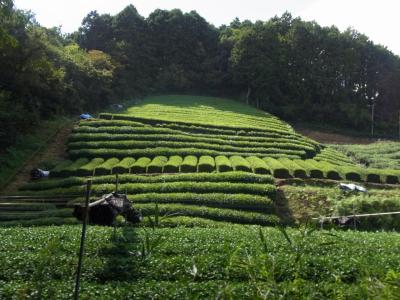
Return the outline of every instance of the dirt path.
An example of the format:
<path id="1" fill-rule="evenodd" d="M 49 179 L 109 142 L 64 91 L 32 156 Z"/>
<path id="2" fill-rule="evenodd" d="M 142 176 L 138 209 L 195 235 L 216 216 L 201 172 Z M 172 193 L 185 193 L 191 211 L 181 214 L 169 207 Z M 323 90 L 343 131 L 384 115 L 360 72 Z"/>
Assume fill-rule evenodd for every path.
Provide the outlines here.
<path id="1" fill-rule="evenodd" d="M 370 144 L 378 141 L 378 139 L 363 137 L 357 137 L 340 134 L 323 132 L 321 131 L 308 129 L 299 127 L 294 129 L 301 134 L 317 141 L 321 143 L 332 144 Z"/>
<path id="2" fill-rule="evenodd" d="M 2 194 L 9 195 L 15 193 L 19 188 L 27 183 L 30 179 L 30 171 L 44 161 L 59 158 L 67 158 L 67 140 L 72 130 L 74 124 L 69 122 L 66 126 L 59 131 L 53 140 L 43 151 L 27 162 L 27 163 L 22 169 L 16 176 L 12 182 L 2 191 Z"/>

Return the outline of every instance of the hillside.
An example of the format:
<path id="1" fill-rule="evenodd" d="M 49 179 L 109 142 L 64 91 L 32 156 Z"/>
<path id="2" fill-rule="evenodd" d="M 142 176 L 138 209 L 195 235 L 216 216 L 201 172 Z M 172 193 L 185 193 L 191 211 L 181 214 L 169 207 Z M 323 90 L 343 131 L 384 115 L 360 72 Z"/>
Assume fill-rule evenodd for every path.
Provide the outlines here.
<path id="1" fill-rule="evenodd" d="M 115 174 L 119 174 L 120 190 L 126 192 L 131 200 L 147 216 L 155 213 L 155 202 L 162 214 L 173 214 L 178 223 L 185 217 L 240 223 L 270 225 L 280 222 L 275 209 L 276 189 L 273 178 L 288 179 L 292 178 L 364 181 L 380 183 L 398 183 L 400 172 L 388 169 L 378 170 L 360 168 L 350 159 L 336 150 L 326 147 L 295 132 L 290 125 L 273 116 L 241 103 L 225 99 L 194 96 L 170 95 L 146 98 L 139 103 L 128 105 L 125 110 L 117 113 L 101 113 L 99 119 L 83 121 L 74 129 L 68 140 L 69 159 L 62 162 L 51 170 L 51 178 L 23 186 L 18 194 L 39 197 L 76 197 L 69 204 L 79 200 L 84 191 L 85 178 L 93 176 L 93 195 L 99 195 L 114 190 Z M 0 215 L 2 221 L 12 222 L 21 218 L 26 220 L 43 218 L 46 214 L 40 209 L 31 212 L 33 204 L 26 204 L 27 212 L 22 204 L 14 213 L 12 208 L 5 214 Z M 54 204 L 52 208 L 49 221 L 53 222 L 68 215 L 68 208 L 54 212 Z"/>

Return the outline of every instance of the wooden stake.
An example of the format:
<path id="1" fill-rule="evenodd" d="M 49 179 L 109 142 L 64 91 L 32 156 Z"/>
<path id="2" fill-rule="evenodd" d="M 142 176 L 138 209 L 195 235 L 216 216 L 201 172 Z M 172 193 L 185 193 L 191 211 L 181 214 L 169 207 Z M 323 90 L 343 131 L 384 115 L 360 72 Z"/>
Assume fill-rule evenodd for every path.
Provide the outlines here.
<path id="1" fill-rule="evenodd" d="M 84 249 L 84 244 L 86 236 L 86 229 L 88 220 L 89 210 L 89 202 L 91 190 L 91 186 L 92 182 L 90 178 L 87 182 L 86 191 L 85 207 L 84 214 L 82 229 L 81 239 L 80 244 L 80 248 L 78 264 L 76 277 L 75 288 L 74 299 L 77 300 L 79 299 L 80 285 L 80 280 L 83 261 Z"/>

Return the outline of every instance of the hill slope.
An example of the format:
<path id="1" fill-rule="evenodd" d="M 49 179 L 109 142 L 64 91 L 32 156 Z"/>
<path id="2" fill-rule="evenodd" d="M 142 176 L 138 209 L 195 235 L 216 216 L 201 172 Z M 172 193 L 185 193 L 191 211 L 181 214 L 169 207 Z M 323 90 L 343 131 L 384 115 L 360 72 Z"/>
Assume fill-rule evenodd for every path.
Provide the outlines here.
<path id="1" fill-rule="evenodd" d="M 147 98 L 140 103 L 128 107 L 122 113 L 102 113 L 99 119 L 84 121 L 73 131 L 68 141 L 69 158 L 51 171 L 51 179 L 29 184 L 22 188 L 21 193 L 37 195 L 83 195 L 85 177 L 94 176 L 93 194 L 97 195 L 114 190 L 115 174 L 125 174 L 120 176 L 120 190 L 126 192 L 145 215 L 153 215 L 156 201 L 162 214 L 171 214 L 205 219 L 231 222 L 269 225 L 279 221 L 274 214 L 275 186 L 273 178 L 325 178 L 329 179 L 397 183 L 399 174 L 392 170 L 369 170 L 356 166 L 349 158 L 337 151 L 297 134 L 291 126 L 275 117 L 244 104 L 225 99 L 208 97 L 171 95 Z"/>

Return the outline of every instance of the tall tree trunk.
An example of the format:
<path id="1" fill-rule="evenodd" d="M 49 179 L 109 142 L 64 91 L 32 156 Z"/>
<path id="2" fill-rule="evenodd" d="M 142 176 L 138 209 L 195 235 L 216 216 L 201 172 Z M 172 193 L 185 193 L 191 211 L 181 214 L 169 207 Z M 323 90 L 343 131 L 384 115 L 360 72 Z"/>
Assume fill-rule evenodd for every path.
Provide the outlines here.
<path id="1" fill-rule="evenodd" d="M 249 106 L 250 100 L 251 88 L 249 84 L 248 87 L 246 98 L 246 104 L 248 104 Z"/>

